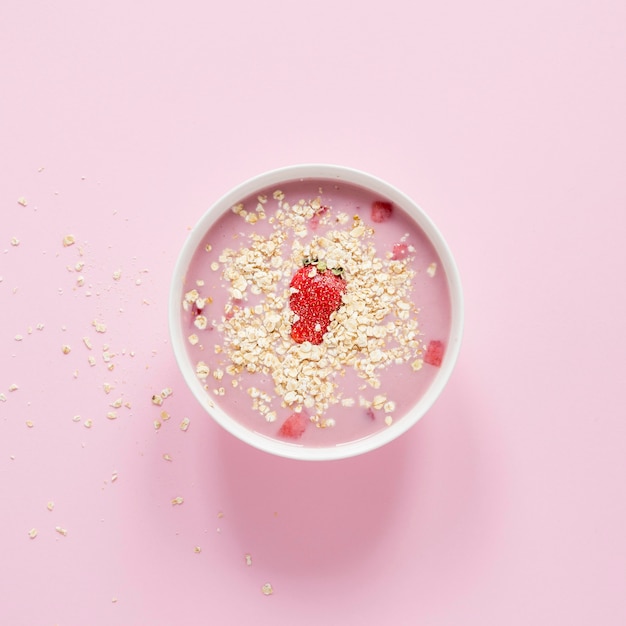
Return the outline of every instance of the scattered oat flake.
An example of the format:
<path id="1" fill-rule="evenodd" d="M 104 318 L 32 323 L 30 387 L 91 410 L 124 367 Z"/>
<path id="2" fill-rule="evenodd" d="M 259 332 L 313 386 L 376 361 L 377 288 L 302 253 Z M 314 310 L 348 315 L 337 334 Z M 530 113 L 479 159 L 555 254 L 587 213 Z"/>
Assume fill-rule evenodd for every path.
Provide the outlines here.
<path id="1" fill-rule="evenodd" d="M 71 352 L 71 348 L 69 345 L 65 344 L 62 347 L 62 353 L 66 355 L 70 353 Z"/>
<path id="2" fill-rule="evenodd" d="M 435 276 L 437 269 L 437 263 L 433 261 L 428 267 L 426 271 L 427 273 L 431 278 Z"/>
<path id="3" fill-rule="evenodd" d="M 105 333 L 106 331 L 106 325 L 100 321 L 96 319 L 92 321 L 92 325 L 98 333 Z"/>
<path id="4" fill-rule="evenodd" d="M 74 245 L 75 241 L 75 237 L 73 235 L 69 234 L 64 236 L 63 241 L 63 245 L 64 247 L 68 247 Z"/>
<path id="5" fill-rule="evenodd" d="M 171 462 L 173 460 L 171 456 L 168 454 L 166 453 L 162 455 L 162 458 L 167 461 Z"/>
<path id="6" fill-rule="evenodd" d="M 151 400 L 153 404 L 158 406 L 162 405 L 163 401 L 163 399 L 161 395 L 154 394 L 151 399 Z"/>
<path id="7" fill-rule="evenodd" d="M 48 511 L 52 511 L 54 508 L 54 503 L 53 501 L 49 501 L 46 506 L 46 507 Z"/>
<path id="8" fill-rule="evenodd" d="M 183 431 L 187 431 L 190 424 L 190 419 L 186 417 L 181 421 L 180 428 Z"/>
<path id="9" fill-rule="evenodd" d="M 36 528 L 31 528 L 28 532 L 29 537 L 32 539 L 33 539 L 37 536 L 38 532 Z"/>
<path id="10" fill-rule="evenodd" d="M 64 536 L 67 536 L 67 529 L 65 529 L 60 526 L 56 526 L 55 528 L 56 532 Z"/>
<path id="11" fill-rule="evenodd" d="M 118 419 L 117 418 L 117 413 L 114 411 L 108 411 L 106 415 L 107 419 L 112 420 Z"/>
<path id="12" fill-rule="evenodd" d="M 4 393 L 0 393 L 0 401 L 2 402 L 6 402 L 7 400 L 6 395 Z"/>
<path id="13" fill-rule="evenodd" d="M 112 276 L 115 281 L 119 281 L 121 278 L 122 273 L 121 270 L 118 269 L 113 272 Z"/>
<path id="14" fill-rule="evenodd" d="M 182 505 L 184 502 L 184 498 L 180 496 L 178 496 L 173 499 L 172 498 L 171 504 L 174 505 Z"/>
<path id="15" fill-rule="evenodd" d="M 201 553 L 201 547 L 199 546 L 195 546 L 194 549 L 194 553 L 198 554 Z"/>
<path id="16" fill-rule="evenodd" d="M 417 359 L 411 363 L 411 368 L 415 371 L 417 371 L 421 369 L 423 365 L 423 359 Z"/>
<path id="17" fill-rule="evenodd" d="M 71 419 L 75 422 L 79 422 L 81 420 L 81 416 L 80 415 L 76 415 Z"/>
<path id="18" fill-rule="evenodd" d="M 208 366 L 205 362 L 201 361 L 199 361 L 196 365 L 196 374 L 198 378 L 203 379 L 207 378 L 210 372 L 210 370 Z"/>
<path id="19" fill-rule="evenodd" d="M 19 197 L 17 201 L 18 204 L 24 207 L 28 206 L 27 205 L 27 201 L 25 197 Z"/>
<path id="20" fill-rule="evenodd" d="M 26 420 L 26 425 L 28 428 L 32 428 L 34 427 L 34 423 L 30 420 Z"/>
<path id="21" fill-rule="evenodd" d="M 91 341 L 89 337 L 85 336 L 82 340 L 85 346 L 90 350 L 92 349 L 92 345 Z"/>
<path id="22" fill-rule="evenodd" d="M 15 335 L 14 340 L 17 341 L 21 341 L 23 340 L 23 336 L 19 334 L 17 335 Z"/>
<path id="23" fill-rule="evenodd" d="M 252 559 L 250 554 L 248 553 L 247 552 L 244 556 L 247 567 L 252 565 Z"/>
<path id="24" fill-rule="evenodd" d="M 261 588 L 262 593 L 267 596 L 272 595 L 273 593 L 273 588 L 271 584 L 269 583 L 265 583 Z"/>
<path id="25" fill-rule="evenodd" d="M 160 421 L 156 420 L 153 423 L 155 430 L 159 430 L 161 428 L 162 424 Z"/>
<path id="26" fill-rule="evenodd" d="M 11 245 L 15 247 L 20 245 L 20 240 L 16 237 L 12 237 L 11 241 Z"/>
<path id="27" fill-rule="evenodd" d="M 111 478 L 111 482 L 115 482 L 118 478 L 118 474 L 117 472 L 113 472 Z"/>
<path id="28" fill-rule="evenodd" d="M 91 419 L 87 419 L 84 423 L 85 428 L 91 428 L 93 424 L 93 422 Z"/>

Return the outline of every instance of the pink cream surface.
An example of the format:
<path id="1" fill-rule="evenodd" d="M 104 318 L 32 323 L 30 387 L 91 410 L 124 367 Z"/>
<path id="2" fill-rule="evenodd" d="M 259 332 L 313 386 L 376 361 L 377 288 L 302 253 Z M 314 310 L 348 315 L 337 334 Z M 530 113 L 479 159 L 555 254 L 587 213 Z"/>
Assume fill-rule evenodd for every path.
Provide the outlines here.
<path id="1" fill-rule="evenodd" d="M 373 240 L 378 258 L 383 258 L 392 252 L 394 244 L 403 240 L 412 247 L 410 265 L 414 271 L 411 287 L 410 298 L 417 308 L 420 338 L 425 350 L 430 340 L 442 340 L 445 349 L 450 331 L 451 307 L 446 276 L 432 244 L 414 220 L 399 207 L 394 205 L 392 217 L 383 223 L 374 223 L 371 218 L 371 206 L 374 201 L 385 199 L 357 186 L 333 181 L 307 180 L 280 185 L 286 203 L 294 204 L 303 199 L 308 202 L 319 197 L 323 206 L 328 208 L 328 223 L 309 229 L 303 243 L 330 230 L 351 227 L 352 219 L 340 227 L 334 218 L 341 212 L 359 216 L 365 225 L 374 228 Z M 200 339 L 196 345 L 187 344 L 188 355 L 193 364 L 203 360 L 211 370 L 226 369 L 230 362 L 226 354 L 216 354 L 216 347 L 225 343 L 219 327 L 223 319 L 225 306 L 230 302 L 226 281 L 221 276 L 223 265 L 217 271 L 211 268 L 225 249 L 248 245 L 251 232 L 266 236 L 274 229 L 269 219 L 278 207 L 272 196 L 275 189 L 268 189 L 242 200 L 245 210 L 253 212 L 258 203 L 257 197 L 262 194 L 268 198 L 265 208 L 268 218 L 251 224 L 230 210 L 215 222 L 194 255 L 185 279 L 184 292 L 197 288 L 201 297 L 213 299 L 202 312 L 210 322 L 206 330 L 198 330 L 193 323 L 193 314 L 187 313 L 183 316 L 185 337 L 195 333 Z M 393 363 L 380 372 L 380 388 L 374 389 L 366 385 L 353 368 L 347 367 L 335 375 L 339 393 L 345 398 L 355 398 L 354 406 L 332 405 L 323 417 L 334 419 L 335 426 L 322 429 L 311 423 L 303 434 L 294 444 L 309 446 L 335 446 L 361 439 L 389 426 L 385 422 L 386 413 L 382 410 L 369 410 L 361 405 L 360 398 L 371 402 L 376 395 L 384 395 L 396 404 L 392 414 L 394 423 L 407 414 L 429 387 L 437 373 L 437 368 L 426 363 L 417 372 L 411 368 L 412 360 L 403 364 Z M 264 436 L 277 439 L 280 426 L 293 411 L 289 406 L 281 406 L 281 399 L 276 397 L 271 374 L 244 372 L 234 377 L 226 373 L 220 381 L 210 375 L 206 381 L 207 392 L 215 403 L 246 427 Z M 247 391 L 251 386 L 272 396 L 272 408 L 277 414 L 277 419 L 271 423 L 252 407 L 252 399 Z M 262 296 L 247 295 L 242 306 L 254 305 L 262 302 Z M 239 381 L 236 389 L 232 384 L 233 377 Z M 434 276 L 427 269 L 436 265 Z M 422 353 L 415 353 L 415 358 L 424 358 Z M 221 386 L 224 395 L 218 395 Z"/>

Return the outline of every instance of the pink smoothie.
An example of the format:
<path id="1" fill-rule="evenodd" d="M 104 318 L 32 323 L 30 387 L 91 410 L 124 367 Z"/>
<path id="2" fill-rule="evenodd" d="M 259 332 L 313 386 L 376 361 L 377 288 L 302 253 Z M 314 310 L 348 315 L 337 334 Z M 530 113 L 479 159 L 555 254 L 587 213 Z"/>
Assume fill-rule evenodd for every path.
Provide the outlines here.
<path id="1" fill-rule="evenodd" d="M 428 238 L 402 208 L 355 185 L 324 180 L 291 182 L 242 200 L 212 226 L 193 257 L 184 283 L 183 320 L 189 358 L 212 401 L 252 431 L 299 445 L 328 447 L 358 440 L 390 427 L 407 414 L 432 383 L 445 352 L 451 326 L 451 306 L 447 280 L 441 262 Z M 331 265 L 342 265 L 346 291 L 320 346 L 297 344 L 288 333 L 295 316 L 289 307 L 290 281 L 306 256 L 324 257 Z M 281 426 L 294 412 L 306 416 L 306 429 L 296 440 L 279 435 Z"/>

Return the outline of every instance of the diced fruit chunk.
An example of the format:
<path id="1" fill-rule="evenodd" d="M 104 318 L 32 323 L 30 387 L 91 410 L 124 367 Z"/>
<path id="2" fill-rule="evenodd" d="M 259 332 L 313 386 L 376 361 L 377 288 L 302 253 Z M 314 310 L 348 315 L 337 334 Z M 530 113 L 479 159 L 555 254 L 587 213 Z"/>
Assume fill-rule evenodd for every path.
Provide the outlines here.
<path id="1" fill-rule="evenodd" d="M 393 211 L 393 207 L 391 203 L 383 201 L 374 201 L 372 205 L 371 214 L 372 221 L 377 223 L 381 223 L 387 221 L 392 215 Z"/>
<path id="2" fill-rule="evenodd" d="M 330 209 L 326 206 L 322 206 L 316 211 L 309 221 L 309 225 L 312 230 L 316 230 L 319 226 L 321 218 Z"/>
<path id="3" fill-rule="evenodd" d="M 303 412 L 294 412 L 289 416 L 281 426 L 278 432 L 280 436 L 292 439 L 299 439 L 306 429 L 308 418 Z"/>
<path id="4" fill-rule="evenodd" d="M 407 257 L 408 253 L 408 246 L 405 242 L 395 243 L 392 250 L 392 260 L 401 260 Z"/>
<path id="5" fill-rule="evenodd" d="M 441 365 L 443 357 L 444 352 L 444 348 L 443 343 L 439 340 L 431 340 L 428 345 L 426 353 L 424 357 L 424 361 L 429 364 L 438 367 Z"/>

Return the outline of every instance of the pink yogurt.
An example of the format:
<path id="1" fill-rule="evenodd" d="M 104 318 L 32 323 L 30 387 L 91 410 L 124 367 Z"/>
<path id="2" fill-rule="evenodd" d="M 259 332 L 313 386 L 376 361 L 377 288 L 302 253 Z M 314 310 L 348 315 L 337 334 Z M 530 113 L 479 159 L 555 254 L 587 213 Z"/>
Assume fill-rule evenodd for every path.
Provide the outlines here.
<path id="1" fill-rule="evenodd" d="M 267 237 L 281 225 L 275 217 L 279 202 L 273 196 L 278 189 L 284 193 L 283 202 L 293 205 L 303 200 L 309 203 L 318 197 L 324 209 L 312 219 L 307 219 L 307 235 L 299 238 L 290 233 L 284 245 L 285 256 L 289 256 L 290 244 L 297 238 L 305 245 L 312 237 L 322 236 L 332 230 L 352 228 L 354 216 L 359 216 L 364 226 L 373 228 L 372 240 L 378 257 L 388 262 L 394 251 L 402 256 L 408 248 L 407 267 L 413 274 L 408 292 L 412 306 L 412 318 L 417 320 L 419 347 L 415 348 L 411 357 L 399 363 L 393 362 L 376 371 L 381 385 L 374 389 L 349 366 L 334 372 L 330 377 L 336 385 L 336 395 L 342 399 L 331 405 L 318 418 L 332 426 L 322 428 L 312 422 L 294 444 L 309 447 L 333 447 L 368 438 L 404 419 L 431 385 L 440 368 L 424 360 L 428 345 L 433 340 L 442 342 L 444 363 L 451 330 L 451 299 L 448 280 L 441 260 L 426 234 L 398 204 L 394 204 L 391 217 L 380 224 L 372 220 L 372 203 L 388 199 L 351 183 L 341 181 L 316 179 L 294 181 L 272 187 L 242 199 L 240 204 L 247 213 L 255 213 L 259 204 L 258 196 L 264 195 L 268 199 L 262 206 L 266 217 L 252 224 L 231 210 L 222 215 L 209 229 L 194 254 L 185 277 L 183 294 L 196 290 L 201 298 L 207 300 L 200 312 L 207 320 L 207 328 L 198 328 L 193 324 L 199 310 L 188 302 L 182 315 L 184 336 L 194 338 L 186 343 L 187 356 L 193 364 L 205 363 L 210 373 L 203 381 L 208 398 L 247 429 L 267 438 L 286 440 L 279 435 L 280 426 L 295 410 L 275 394 L 275 382 L 269 372 L 239 372 L 233 375 L 226 373 L 231 361 L 225 349 L 224 321 L 233 300 L 228 291 L 230 284 L 222 277 L 226 264 L 219 261 L 225 249 L 240 249 L 248 246 L 253 233 Z M 234 303 L 240 307 L 252 307 L 263 302 L 264 294 L 248 293 Z M 252 388 L 269 399 L 265 415 L 255 408 Z M 343 215 L 350 216 L 347 224 L 337 224 L 337 218 Z M 288 287 L 291 274 L 284 276 L 282 287 Z M 386 409 L 381 406 L 381 395 L 385 400 Z M 316 412 L 303 408 L 307 415 Z"/>

